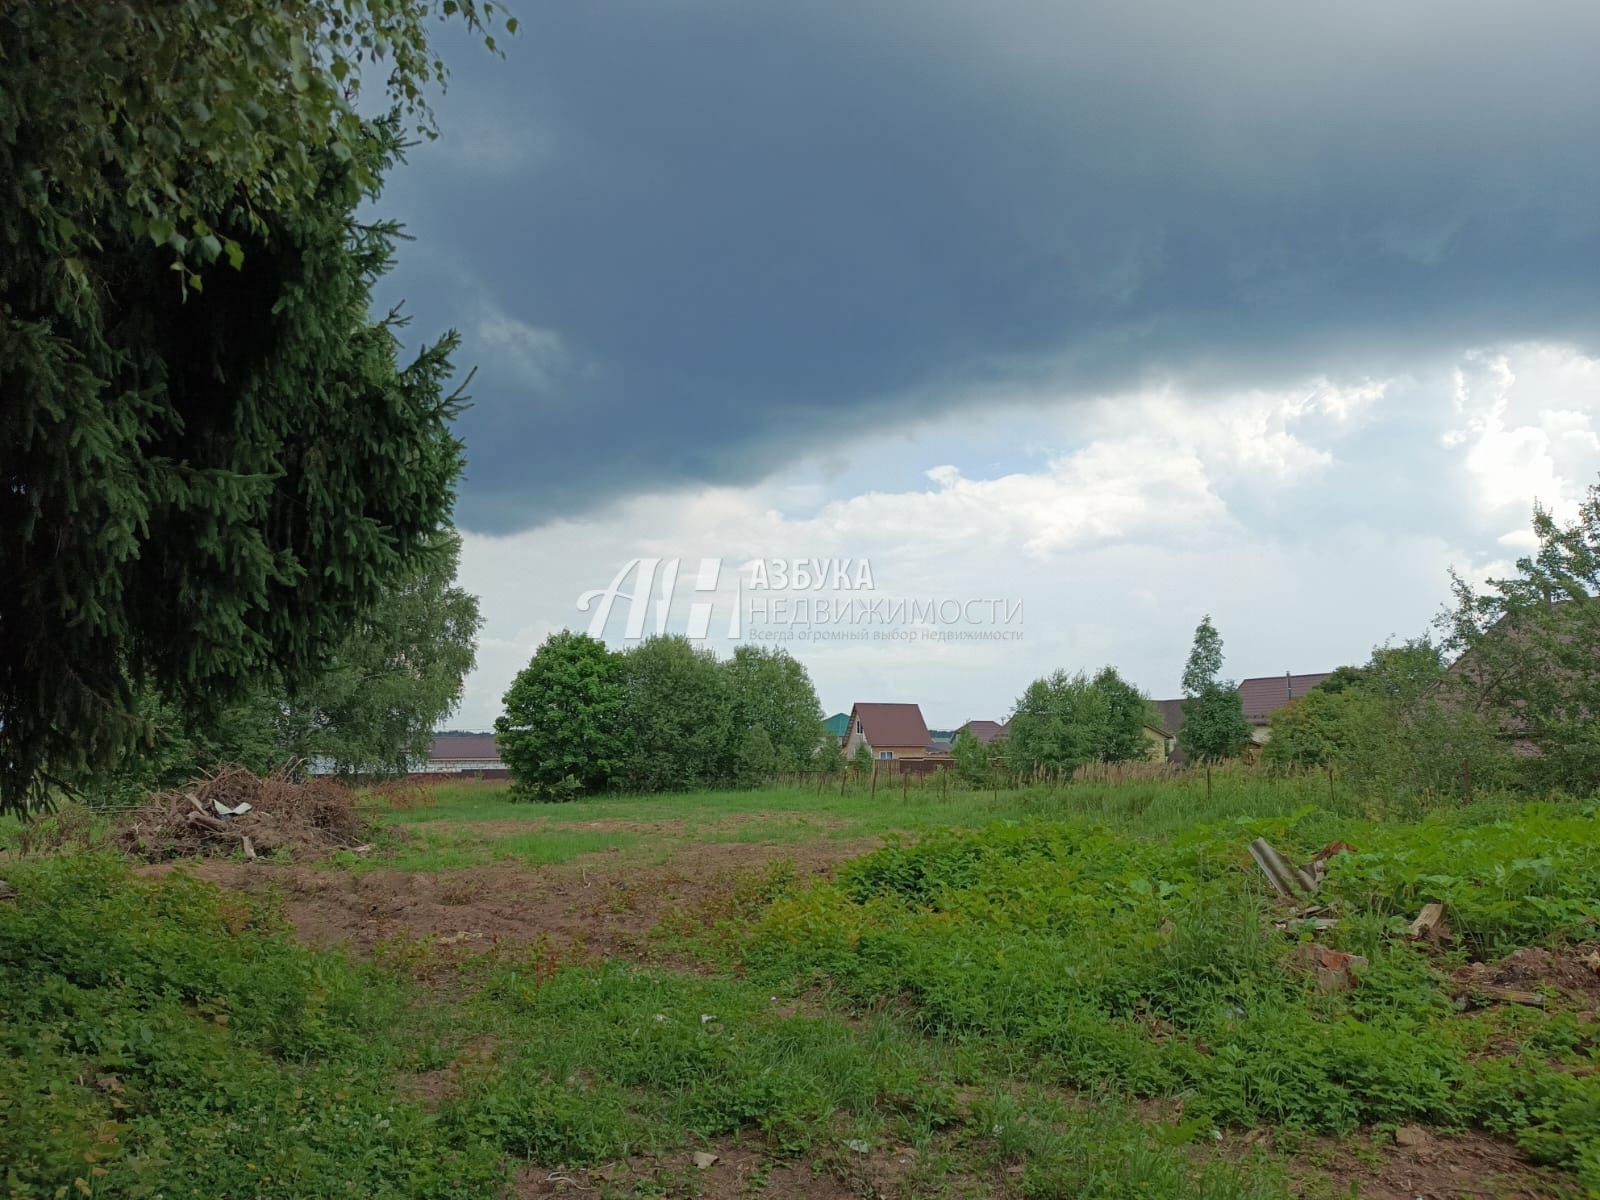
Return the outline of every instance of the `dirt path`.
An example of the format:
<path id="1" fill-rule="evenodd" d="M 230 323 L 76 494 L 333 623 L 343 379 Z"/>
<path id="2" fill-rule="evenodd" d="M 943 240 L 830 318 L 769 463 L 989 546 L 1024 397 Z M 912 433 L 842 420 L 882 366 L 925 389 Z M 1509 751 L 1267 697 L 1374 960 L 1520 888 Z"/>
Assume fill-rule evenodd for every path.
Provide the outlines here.
<path id="1" fill-rule="evenodd" d="M 881 844 L 877 838 L 777 846 L 753 843 L 684 844 L 665 865 L 645 865 L 616 850 L 549 867 L 503 864 L 446 871 L 406 871 L 380 867 L 353 871 L 326 867 L 210 859 L 189 865 L 197 876 L 230 888 L 280 894 L 286 915 L 302 941 L 319 946 L 344 945 L 364 954 L 385 939 L 432 937 L 468 948 L 546 942 L 566 958 L 640 957 L 647 951 L 650 931 L 674 909 L 692 910 L 731 893 L 740 877 L 782 860 L 792 861 L 797 876 L 818 875 Z M 173 869 L 165 865 L 145 870 L 153 873 Z"/>

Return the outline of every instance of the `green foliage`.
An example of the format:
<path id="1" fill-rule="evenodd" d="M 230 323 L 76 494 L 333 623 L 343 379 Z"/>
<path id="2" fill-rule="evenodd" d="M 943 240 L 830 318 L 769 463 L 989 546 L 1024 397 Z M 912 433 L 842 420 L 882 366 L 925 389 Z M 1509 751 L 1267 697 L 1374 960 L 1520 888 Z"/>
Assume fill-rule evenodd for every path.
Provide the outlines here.
<path id="1" fill-rule="evenodd" d="M 683 790 L 724 780 L 729 776 L 732 698 L 727 677 L 714 653 L 678 635 L 649 637 L 623 655 L 624 700 L 624 780 L 629 789 L 646 792 Z"/>
<path id="2" fill-rule="evenodd" d="M 1153 1128 L 1130 1118 L 1112 1098 L 1096 1096 L 1092 1103 L 1075 1105 L 1056 1100 L 1040 1102 L 1003 1093 L 986 1097 L 974 1108 L 974 1123 L 991 1147 L 996 1166 L 1004 1164 L 1019 1178 L 1020 1194 L 1028 1200 L 1123 1200 L 1134 1197 L 1162 1200 L 1264 1200 L 1290 1194 L 1280 1172 L 1256 1163 L 1206 1162 L 1201 1154 L 1182 1145 L 1196 1133 L 1192 1123 Z"/>
<path id="3" fill-rule="evenodd" d="M 1350 909 L 1387 918 L 1411 918 L 1424 903 L 1442 901 L 1451 928 L 1473 955 L 1486 958 L 1554 938 L 1581 940 L 1592 925 L 1596 880 L 1600 880 L 1600 836 L 1593 811 L 1545 803 L 1511 805 L 1490 803 L 1416 824 L 1401 838 L 1392 837 L 1333 860 L 1328 889 Z"/>
<path id="4" fill-rule="evenodd" d="M 512 1050 L 469 1081 L 461 1096 L 440 1114 L 447 1128 L 542 1163 L 586 1165 L 691 1137 L 710 1138 L 751 1128 L 791 1153 L 824 1142 L 840 1118 L 877 1122 L 880 1111 L 911 1114 L 925 1129 L 950 1117 L 949 1091 L 927 1086 L 940 1073 L 935 1050 L 880 1019 L 865 1037 L 837 1018 L 774 1013 L 770 993 L 745 983 L 641 970 L 618 964 L 545 973 L 512 963 L 494 972 L 483 991 L 481 1013 L 508 1035 Z"/>
<path id="5" fill-rule="evenodd" d="M 257 690 L 248 703 L 249 712 L 232 717 L 237 723 L 252 715 L 258 723 L 274 720 L 279 761 L 316 761 L 339 775 L 375 777 L 403 775 L 413 763 L 426 758 L 434 730 L 457 709 L 464 679 L 476 663 L 476 637 L 482 623 L 477 598 L 455 585 L 461 539 L 451 530 L 417 567 L 384 590 L 375 606 L 358 619 L 329 661 L 286 697 L 275 689 Z M 242 753 L 226 755 L 229 761 L 251 761 Z"/>
<path id="6" fill-rule="evenodd" d="M 1146 696 L 1107 665 L 1091 678 L 1082 672 L 1070 675 L 1060 669 L 1031 683 L 1016 704 L 1006 739 L 993 748 L 1002 753 L 1007 770 L 1021 778 L 1063 777 L 1087 762 L 1122 762 L 1149 758 L 1151 748 L 1144 728 L 1157 720 L 1154 707 Z M 987 759 L 980 765 L 975 752 L 968 750 L 969 762 L 963 778 L 978 784 L 990 776 Z"/>
<path id="7" fill-rule="evenodd" d="M 177 702 L 164 700 L 147 687 L 138 694 L 135 713 L 149 728 L 149 741 L 102 771 L 82 790 L 91 803 L 121 806 L 142 801 L 153 791 L 181 786 L 202 771 L 238 763 L 261 774 L 302 769 L 313 761 L 334 774 L 371 778 L 399 775 L 427 754 L 434 728 L 456 708 L 463 679 L 475 663 L 478 599 L 453 585 L 460 540 L 452 533 L 364 614 L 322 668 L 291 690 L 287 682 L 271 671 L 242 697 L 195 723 Z"/>
<path id="8" fill-rule="evenodd" d="M 967 729 L 963 728 L 957 734 L 952 744 L 951 755 L 958 777 L 967 784 L 981 787 L 991 782 L 994 774 L 991 748 L 983 743 Z"/>
<path id="9" fill-rule="evenodd" d="M 1192 762 L 1214 762 L 1238 756 L 1251 742 L 1251 726 L 1244 716 L 1241 697 L 1232 682 L 1209 686 L 1200 692 L 1185 699 L 1183 703 L 1184 720 L 1178 735 L 1179 745 Z"/>
<path id="10" fill-rule="evenodd" d="M 817 736 L 817 747 L 813 760 L 813 768 L 828 776 L 839 776 L 847 769 L 843 740 L 828 731 L 825 726 L 819 724 Z"/>
<path id="11" fill-rule="evenodd" d="M 1271 1124 L 1282 1148 L 1298 1129 L 1333 1133 L 1416 1121 L 1500 1133 L 1589 1190 L 1600 1188 L 1600 1032 L 1583 1001 L 1549 992 L 1545 1007 L 1457 1008 L 1447 976 L 1460 963 L 1531 943 L 1568 951 L 1592 937 L 1592 897 L 1600 887 L 1600 830 L 1591 804 L 1482 801 L 1413 820 L 1373 820 L 1307 805 L 1318 784 L 1223 767 L 1210 794 L 1181 782 L 1009 792 L 994 806 L 968 793 L 901 806 L 792 791 L 596 801 L 608 817 L 748 820 L 770 806 L 850 816 L 967 824 L 1001 813 L 1037 815 L 890 845 L 821 881 L 780 868 L 740 881 L 722 906 L 717 934 L 741 959 L 737 978 L 611 963 L 563 966 L 547 947 L 400 945 L 379 960 L 450 983 L 431 992 L 291 943 L 270 906 L 180 875 L 142 881 L 108 858 L 7 859 L 17 898 L 0 904 L 0 986 L 14 999 L 0 1028 L 0 1132 L 7 1194 L 342 1195 L 461 1197 L 499 1194 L 507 1158 L 541 1167 L 676 1161 L 709 1138 L 827 1163 L 914 1145 L 906 1194 L 940 1194 L 942 1180 L 1039 1196 L 1263 1198 L 1290 1194 L 1278 1171 L 1228 1136 L 1211 1152 L 1212 1131 Z M 1359 848 L 1332 858 L 1323 896 L 1340 920 L 1322 939 L 1370 959 L 1354 992 L 1326 995 L 1296 966 L 1244 844 L 1259 834 L 1301 861 L 1335 836 Z M 1400 932 L 1424 901 L 1444 901 L 1459 949 L 1421 948 Z M 404 812 L 420 832 L 505 814 L 461 787 L 462 804 Z M 586 834 L 592 812 L 557 809 L 527 815 L 540 843 Z M 409 1099 L 415 1071 L 453 1082 L 434 1114 Z M 1181 1097 L 1181 1116 L 1138 1119 L 1128 1097 Z"/>
<path id="12" fill-rule="evenodd" d="M 1364 822 L 1311 811 L 1279 819 L 1239 819 L 1156 842 L 1072 820 L 1006 824 L 889 847 L 843 868 L 838 879 L 780 896 L 754 925 L 746 964 L 772 978 L 824 979 L 864 1005 L 900 996 L 929 1033 L 976 1039 L 1037 1064 L 1043 1076 L 1071 1086 L 1184 1097 L 1186 1118 L 1225 1126 L 1273 1123 L 1333 1133 L 1383 1123 L 1473 1124 L 1514 1135 L 1549 1160 L 1566 1163 L 1592 1184 L 1600 1090 L 1592 1074 L 1572 1077 L 1566 1066 L 1596 1053 L 1595 1031 L 1560 1010 L 1519 1010 L 1524 1048 L 1502 1063 L 1493 1012 L 1462 1015 L 1451 1000 L 1444 973 L 1400 934 L 1423 902 L 1441 900 L 1467 955 L 1492 957 L 1515 946 L 1586 938 L 1600 876 L 1600 835 L 1591 813 L 1572 805 L 1512 806 L 1467 808 L 1412 824 Z M 1334 858 L 1325 894 L 1342 921 L 1325 938 L 1370 959 L 1354 992 L 1326 995 L 1288 959 L 1294 942 L 1271 926 L 1245 845 L 1256 834 L 1304 859 L 1334 833 L 1362 847 Z"/>
<path id="13" fill-rule="evenodd" d="M 1251 728 L 1243 713 L 1242 700 L 1232 681 L 1220 679 L 1223 660 L 1222 642 L 1208 614 L 1197 627 L 1192 648 L 1182 676 L 1184 721 L 1178 733 L 1179 747 L 1191 761 L 1215 762 L 1238 756 L 1251 741 Z"/>
<path id="14" fill-rule="evenodd" d="M 774 773 L 813 770 L 822 715 L 813 684 L 804 665 L 781 649 L 740 645 L 723 667 L 729 695 L 730 734 L 741 765 L 736 774 L 746 781 L 766 780 Z M 757 774 L 749 770 L 760 761 L 750 758 L 754 747 L 770 748 L 770 756 Z"/>
<path id="15" fill-rule="evenodd" d="M 1181 680 L 1184 695 L 1191 697 L 1197 696 L 1221 683 L 1221 673 L 1223 662 L 1223 651 L 1221 639 L 1210 618 L 1207 614 L 1196 629 L 1190 653 Z"/>
<path id="16" fill-rule="evenodd" d="M 1354 732 L 1352 707 L 1365 701 L 1365 697 L 1352 689 L 1342 687 L 1335 691 L 1314 688 L 1304 696 L 1296 698 L 1272 714 L 1269 720 L 1270 737 L 1263 751 L 1263 760 L 1279 768 L 1311 768 L 1324 766 L 1347 755 Z"/>
<path id="17" fill-rule="evenodd" d="M 1277 767 L 1335 767 L 1350 786 L 1367 795 L 1388 800 L 1428 795 L 1470 798 L 1472 793 L 1515 785 L 1520 772 L 1505 740 L 1481 711 L 1463 701 L 1455 677 L 1445 666 L 1440 649 L 1423 638 L 1394 647 L 1378 647 L 1367 665 L 1349 669 L 1334 691 L 1319 687 L 1274 713 L 1264 759 Z"/>
<path id="18" fill-rule="evenodd" d="M 1548 511 L 1536 507 L 1532 524 L 1539 550 L 1518 561 L 1516 576 L 1491 581 L 1481 593 L 1459 578 L 1455 578 L 1456 609 L 1444 617 L 1449 648 L 1460 656 L 1451 677 L 1462 705 L 1473 707 L 1504 735 L 1538 751 L 1527 764 L 1528 773 L 1543 786 L 1586 792 L 1600 785 L 1600 615 L 1600 484 L 1592 485 L 1571 524 L 1562 527 Z"/>
<path id="19" fill-rule="evenodd" d="M 504 696 L 505 713 L 495 723 L 499 752 L 522 792 L 543 798 L 604 789 L 620 773 L 625 752 L 623 737 L 624 680 L 622 659 L 598 640 L 564 629 L 544 641 Z"/>
<path id="20" fill-rule="evenodd" d="M 91 856 L 10 865 L 7 874 L 19 896 L 0 907 L 0 988 L 7 997 L 7 1020 L 0 1024 L 0 1138 L 7 1195 L 153 1195 L 290 1197 L 354 1194 L 388 1197 L 472 1198 L 496 1191 L 503 1176 L 491 1153 L 448 1145 L 421 1106 L 397 1096 L 392 1079 L 395 1050 L 389 1032 L 404 1007 L 395 986 L 338 958 L 299 948 L 259 903 L 180 874 L 153 881 L 135 880 L 121 863 Z"/>
<path id="21" fill-rule="evenodd" d="M 1007 767 L 1016 774 L 1026 776 L 1042 771 L 1054 776 L 1066 775 L 1095 758 L 1105 736 L 1109 713 L 1107 698 L 1083 672 L 1071 675 L 1060 669 L 1031 683 L 1017 703 L 1010 724 L 1010 733 L 1003 746 Z"/>
<path id="22" fill-rule="evenodd" d="M 506 763 L 521 783 L 521 793 L 561 799 L 618 785 L 640 792 L 677 791 L 723 783 L 751 786 L 781 773 L 839 769 L 839 749 L 827 747 L 815 692 L 804 666 L 782 651 L 740 646 L 727 662 L 680 636 L 652 637 L 619 655 L 588 636 L 562 631 L 545 642 L 505 696 L 506 712 L 495 724 Z"/>
<path id="23" fill-rule="evenodd" d="M 784 765 L 773 745 L 772 739 L 764 728 L 750 726 L 738 734 L 738 743 L 734 748 L 731 771 L 733 781 L 740 786 L 756 786 L 771 779 Z"/>
<path id="24" fill-rule="evenodd" d="M 1104 702 L 1104 720 L 1096 737 L 1095 758 L 1103 762 L 1121 762 L 1142 760 L 1150 757 L 1150 744 L 1145 731 L 1146 725 L 1159 723 L 1154 706 L 1147 696 L 1132 684 L 1122 678 L 1113 667 L 1106 666 L 1093 677 L 1092 686 Z"/>
<path id="25" fill-rule="evenodd" d="M 859 775 L 870 774 L 874 768 L 873 756 L 866 743 L 863 741 L 858 743 L 852 758 L 851 767 Z"/>
<path id="26" fill-rule="evenodd" d="M 0 118 L 0 354 L 5 400 L 0 417 L 0 556 L 9 580 L 0 602 L 0 806 L 15 807 L 58 783 L 77 784 L 146 739 L 135 696 L 147 685 L 203 719 L 277 668 L 296 686 L 317 669 L 385 590 L 416 568 L 447 521 L 462 450 L 448 427 L 457 402 L 444 394 L 453 336 L 425 347 L 409 365 L 398 362 L 397 317 L 371 318 L 372 283 L 390 264 L 395 227 L 359 215 L 401 146 L 400 118 L 364 121 L 354 103 L 363 73 L 376 69 L 389 104 L 426 120 L 423 93 L 444 71 L 428 49 L 427 24 L 436 11 L 480 21 L 476 0 L 121 3 L 11 4 L 0 9 L 7 68 Z"/>

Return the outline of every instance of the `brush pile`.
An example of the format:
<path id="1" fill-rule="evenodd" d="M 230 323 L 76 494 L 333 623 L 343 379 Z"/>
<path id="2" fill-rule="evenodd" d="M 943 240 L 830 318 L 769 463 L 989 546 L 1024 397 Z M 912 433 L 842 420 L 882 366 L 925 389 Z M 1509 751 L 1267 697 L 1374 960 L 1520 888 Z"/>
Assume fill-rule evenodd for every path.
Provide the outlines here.
<path id="1" fill-rule="evenodd" d="M 184 788 L 154 796 L 146 805 L 132 814 L 117 836 L 122 849 L 148 861 L 241 853 L 247 858 L 284 849 L 297 857 L 312 857 L 339 849 L 364 850 L 365 822 L 356 808 L 352 791 L 332 779 L 314 778 L 301 782 L 279 775 L 261 777 L 243 768 L 228 768 Z"/>

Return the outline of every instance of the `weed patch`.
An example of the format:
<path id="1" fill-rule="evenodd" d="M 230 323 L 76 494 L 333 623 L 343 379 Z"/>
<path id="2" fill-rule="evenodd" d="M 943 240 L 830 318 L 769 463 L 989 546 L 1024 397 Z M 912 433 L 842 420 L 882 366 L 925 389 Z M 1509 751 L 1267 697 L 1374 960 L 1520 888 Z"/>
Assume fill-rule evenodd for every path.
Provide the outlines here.
<path id="1" fill-rule="evenodd" d="M 1532 805 L 1437 815 L 1411 824 L 1364 822 L 1312 810 L 1273 818 L 1239 818 L 1161 839 L 1141 838 L 1081 820 L 1032 820 L 894 844 L 844 867 L 837 879 L 778 896 L 747 937 L 745 963 L 768 978 L 822 983 L 868 1005 L 899 996 L 930 1035 L 1005 1043 L 1061 1085 L 1181 1099 L 1187 1117 L 1226 1127 L 1268 1124 L 1331 1133 L 1417 1121 L 1509 1133 L 1540 1159 L 1572 1167 L 1587 1186 L 1600 1187 L 1594 1107 L 1600 1101 L 1593 1019 L 1580 1020 L 1559 1001 L 1506 1018 L 1461 1014 L 1449 971 L 1469 956 L 1497 954 L 1515 946 L 1593 935 L 1593 897 L 1600 893 L 1600 831 L 1591 811 L 1577 806 Z M 1290 961 L 1294 941 L 1271 927 L 1269 900 L 1243 847 L 1260 835 L 1307 855 L 1336 832 L 1364 848 L 1334 858 L 1326 895 L 1342 919 L 1326 939 L 1369 959 L 1354 990 L 1328 995 Z M 1443 901 L 1459 940 L 1450 954 L 1430 954 L 1402 936 L 1422 902 Z"/>

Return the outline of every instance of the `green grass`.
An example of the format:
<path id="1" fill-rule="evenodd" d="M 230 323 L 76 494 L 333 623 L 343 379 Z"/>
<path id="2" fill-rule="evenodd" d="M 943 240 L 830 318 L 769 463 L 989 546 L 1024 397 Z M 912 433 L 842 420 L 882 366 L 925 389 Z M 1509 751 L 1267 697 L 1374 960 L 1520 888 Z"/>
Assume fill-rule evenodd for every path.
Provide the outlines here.
<path id="1" fill-rule="evenodd" d="M 450 962 L 454 985 L 445 995 L 409 981 L 436 946 L 387 957 L 388 970 L 295 945 L 269 906 L 178 874 L 142 880 L 107 855 L 34 860 L 7 868 L 19 896 L 0 908 L 0 980 L 9 1008 L 0 1035 L 0 1176 L 7 1196 L 479 1197 L 500 1194 L 520 1161 L 567 1169 L 706 1144 L 734 1135 L 758 1140 L 776 1162 L 803 1156 L 824 1172 L 847 1173 L 858 1156 L 900 1147 L 921 1157 L 912 1195 L 923 1196 L 1016 1163 L 1027 1196 L 1279 1198 L 1288 1195 L 1275 1170 L 1184 1148 L 1189 1130 L 1148 1124 L 1111 1103 L 1070 1110 L 1055 1093 L 1018 1088 L 981 1046 L 929 1040 L 891 1011 L 850 1020 L 829 1011 L 799 1012 L 756 982 L 613 964 L 559 965 L 537 950 Z M 607 1187 L 601 1195 L 663 1195 L 675 1172 L 647 1169 Z M 446 1072 L 453 1081 L 435 1110 L 418 1100 L 420 1080 Z"/>
<path id="2" fill-rule="evenodd" d="M 1367 821 L 1317 810 L 1199 826 L 1171 838 L 1137 838 L 1080 818 L 1009 823 L 892 846 L 845 866 L 837 882 L 817 883 L 777 898 L 741 940 L 744 965 L 772 980 L 808 980 L 863 1004 L 900 997 L 928 1035 L 1006 1046 L 1061 1086 L 1184 1099 L 1187 1117 L 1223 1128 L 1278 1125 L 1326 1133 L 1413 1122 L 1511 1133 L 1536 1158 L 1572 1168 L 1587 1188 L 1600 1190 L 1600 1029 L 1583 1009 L 1552 994 L 1546 1008 L 1458 1012 L 1447 979 L 1450 968 L 1526 945 L 1556 946 L 1593 937 L 1600 884 L 1600 827 L 1591 805 L 1487 804 L 1410 823 Z M 1327 994 L 1288 961 L 1295 943 L 1270 925 L 1269 899 L 1244 847 L 1259 834 L 1302 860 L 1336 838 L 1361 848 L 1334 858 L 1324 896 L 1340 920 L 1322 939 L 1370 960 L 1355 991 Z M 1431 954 L 1402 935 L 1421 903 L 1442 901 L 1458 940 L 1449 954 Z"/>
<path id="3" fill-rule="evenodd" d="M 396 1025 L 407 1018 L 406 993 L 395 981 L 334 955 L 313 953 L 293 943 L 269 909 L 178 873 L 158 882 L 140 882 L 108 855 L 7 864 L 7 875 L 19 896 L 0 906 L 0 992 L 7 1000 L 0 1031 L 0 1184 L 8 1197 L 98 1196 L 255 1197 L 353 1196 L 463 1198 L 493 1193 L 503 1173 L 486 1147 L 446 1142 L 429 1114 L 396 1091 Z"/>
<path id="4" fill-rule="evenodd" d="M 482 948 L 391 938 L 368 964 L 295 944 L 270 901 L 218 890 L 181 872 L 146 880 L 110 856 L 76 850 L 6 860 L 16 900 L 0 903 L 0 1196 L 497 1196 L 521 1164 L 581 1173 L 596 1196 L 695 1195 L 690 1149 L 755 1146 L 769 1164 L 802 1163 L 859 1193 L 863 1163 L 907 1157 L 898 1195 L 1272 1200 L 1304 1192 L 1285 1154 L 1246 1145 L 1248 1129 L 1383 1142 L 1399 1123 L 1481 1129 L 1510 1138 L 1580 1188 L 1600 1195 L 1600 1032 L 1587 1009 L 1550 992 L 1543 1007 L 1457 1008 L 1447 976 L 1468 959 L 1593 940 L 1600 883 L 1600 825 L 1594 805 L 1487 800 L 1465 809 L 1386 815 L 1311 780 L 1224 772 L 1172 782 L 999 792 L 790 788 L 524 806 L 493 785 L 443 786 L 431 806 L 384 814 L 386 867 L 444 871 L 491 861 L 538 866 L 609 854 L 631 863 L 705 842 L 799 845 L 818 839 L 887 839 L 822 882 L 777 867 L 745 877 L 713 904 L 673 915 L 659 936 L 699 969 L 571 961 L 547 945 Z M 1271 926 L 1274 905 L 1244 847 L 1258 834 L 1299 858 L 1336 839 L 1358 848 L 1335 858 L 1323 896 L 1340 920 L 1323 941 L 1368 957 L 1356 990 L 1326 995 L 1287 962 L 1295 941 Z M 1427 900 L 1444 902 L 1457 940 L 1443 951 L 1410 944 L 1403 926 Z"/>
<path id="5" fill-rule="evenodd" d="M 1333 811 L 1359 812 L 1363 806 L 1339 783 L 1331 789 L 1323 775 L 1275 778 L 1261 772 L 1217 769 L 1209 789 L 1203 771 L 1177 779 L 1139 783 L 1088 782 L 1050 788 L 972 789 L 934 775 L 903 788 L 899 781 L 881 780 L 874 792 L 867 783 L 852 778 L 841 795 L 840 783 L 653 795 L 600 795 L 566 803 L 514 803 L 508 783 L 488 780 L 431 786 L 431 805 L 386 814 L 384 820 L 397 824 L 518 820 L 556 825 L 600 821 L 681 821 L 694 830 L 760 814 L 792 814 L 806 822 L 846 828 L 854 835 L 978 826 L 993 820 L 1040 816 L 1085 816 L 1145 834 L 1164 833 L 1233 817 L 1286 814 L 1310 806 Z"/>
<path id="6" fill-rule="evenodd" d="M 1052 788 L 976 790 L 934 776 L 905 786 L 882 780 L 876 791 L 860 780 L 815 785 L 640 796 L 597 796 L 566 803 L 515 803 L 507 783 L 479 781 L 437 785 L 429 789 L 430 804 L 379 815 L 386 828 L 404 831 L 406 839 L 388 844 L 397 857 L 373 861 L 414 869 L 448 869 L 515 859 L 532 864 L 562 862 L 581 855 L 635 847 L 655 859 L 675 845 L 730 843 L 793 846 L 816 840 L 857 841 L 892 835 L 922 835 L 948 829 L 980 827 L 993 821 L 1038 818 L 1087 818 L 1145 836 L 1175 832 L 1202 822 L 1291 813 L 1312 806 L 1357 814 L 1362 807 L 1320 776 L 1275 779 L 1258 773 L 1217 770 L 1209 788 L 1202 772 L 1180 780 L 1145 783 L 1084 783 Z M 642 839 L 630 840 L 626 830 L 574 830 L 591 824 L 649 826 Z M 538 858 L 540 842 L 548 842 L 550 858 Z M 492 830 L 478 833 L 471 827 L 491 822 Z M 506 831 L 525 824 L 528 833 Z"/>

